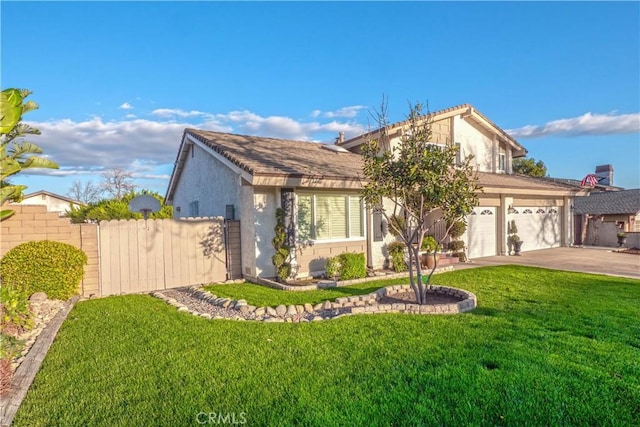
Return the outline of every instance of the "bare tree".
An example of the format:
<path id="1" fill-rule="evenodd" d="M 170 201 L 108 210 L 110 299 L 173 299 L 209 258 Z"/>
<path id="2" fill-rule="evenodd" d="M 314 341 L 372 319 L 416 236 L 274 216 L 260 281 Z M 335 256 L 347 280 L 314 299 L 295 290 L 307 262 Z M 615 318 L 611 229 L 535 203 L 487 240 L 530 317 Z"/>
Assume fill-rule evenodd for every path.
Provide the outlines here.
<path id="1" fill-rule="evenodd" d="M 100 186 L 96 185 L 91 181 L 83 183 L 79 180 L 75 180 L 72 184 L 67 193 L 68 196 L 73 199 L 87 204 L 98 201 L 103 191 Z"/>
<path id="2" fill-rule="evenodd" d="M 102 183 L 100 184 L 100 188 L 117 200 L 121 200 L 124 195 L 135 190 L 136 186 L 133 182 L 132 173 L 119 168 L 113 168 L 102 173 Z"/>

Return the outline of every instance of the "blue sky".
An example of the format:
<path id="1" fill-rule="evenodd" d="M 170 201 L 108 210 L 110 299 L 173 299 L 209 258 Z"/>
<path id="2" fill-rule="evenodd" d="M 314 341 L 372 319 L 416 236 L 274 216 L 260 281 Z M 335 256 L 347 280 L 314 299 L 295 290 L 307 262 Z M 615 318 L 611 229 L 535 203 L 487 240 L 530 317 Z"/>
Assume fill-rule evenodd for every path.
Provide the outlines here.
<path id="1" fill-rule="evenodd" d="M 201 2 L 1 2 L 1 87 L 30 88 L 41 109 L 24 117 L 43 132 L 32 140 L 61 165 L 61 170 L 18 175 L 13 181 L 29 185 L 27 193 L 42 189 L 66 195 L 73 180 L 100 182 L 100 171 L 117 167 L 133 172 L 138 186 L 165 193 L 184 127 L 324 142 L 333 141 L 341 129 L 350 137 L 367 128 L 371 112 L 387 95 L 391 122 L 405 118 L 408 101 L 428 101 L 432 111 L 468 102 L 505 130 L 510 131 L 529 151 L 529 156 L 545 162 L 552 176 L 581 179 L 601 164 L 613 163 L 615 184 L 628 188 L 640 188 L 640 3 L 430 2 L 271 3 Z"/>

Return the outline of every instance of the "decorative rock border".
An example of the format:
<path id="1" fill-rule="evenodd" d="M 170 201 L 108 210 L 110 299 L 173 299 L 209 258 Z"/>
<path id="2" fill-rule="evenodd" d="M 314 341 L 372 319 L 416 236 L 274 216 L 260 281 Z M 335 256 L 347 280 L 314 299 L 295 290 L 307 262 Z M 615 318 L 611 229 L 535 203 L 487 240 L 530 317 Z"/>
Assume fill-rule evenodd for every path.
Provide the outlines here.
<path id="1" fill-rule="evenodd" d="M 422 305 L 411 303 L 379 304 L 379 300 L 384 297 L 389 297 L 402 292 L 411 291 L 410 285 L 396 285 L 382 288 L 370 294 L 337 298 L 333 302 L 327 301 L 313 305 L 311 304 L 270 307 L 257 307 L 249 304 L 244 300 L 235 300 L 218 297 L 197 287 L 185 288 L 159 292 L 154 292 L 152 295 L 165 301 L 169 304 L 177 308 L 179 312 L 187 312 L 208 319 L 214 319 L 249 320 L 267 322 L 289 322 L 294 323 L 325 320 L 357 314 L 392 313 L 425 314 L 454 314 L 466 312 L 474 309 L 477 305 L 477 298 L 473 293 L 460 289 L 449 287 L 432 285 L 427 288 L 432 292 L 462 298 L 456 303 L 428 305 Z M 212 306 L 215 314 L 204 312 L 189 306 L 189 302 L 184 303 L 177 300 L 197 300 L 197 304 L 203 303 Z M 171 294 L 168 297 L 163 292 Z M 172 293 L 177 298 L 171 297 Z"/>

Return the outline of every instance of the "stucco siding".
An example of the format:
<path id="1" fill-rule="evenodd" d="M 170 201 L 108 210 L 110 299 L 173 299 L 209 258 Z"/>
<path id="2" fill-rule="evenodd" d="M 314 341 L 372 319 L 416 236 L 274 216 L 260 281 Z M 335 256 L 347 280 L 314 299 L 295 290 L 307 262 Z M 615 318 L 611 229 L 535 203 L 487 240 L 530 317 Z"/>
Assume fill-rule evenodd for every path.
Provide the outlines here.
<path id="1" fill-rule="evenodd" d="M 47 194 L 38 194 L 33 196 L 25 198 L 20 202 L 14 204 L 27 205 L 43 205 L 47 207 L 47 212 L 57 212 L 61 214 L 65 213 L 70 211 L 70 206 L 79 207 L 80 205 L 56 198 L 51 196 Z"/>
<path id="2" fill-rule="evenodd" d="M 306 246 L 298 246 L 296 257 L 299 269 L 298 276 L 303 277 L 311 275 L 319 275 L 324 269 L 327 259 L 345 252 L 366 253 L 366 239 L 356 240 L 338 242 L 320 243 L 316 243 Z"/>
<path id="3" fill-rule="evenodd" d="M 454 125 L 454 129 L 453 134 L 454 138 L 454 142 L 460 143 L 462 156 L 463 158 L 469 155 L 474 155 L 473 163 L 477 170 L 484 172 L 493 172 L 494 164 L 494 143 L 492 138 L 486 133 L 473 126 L 467 121 L 457 116 L 453 117 Z"/>
<path id="4" fill-rule="evenodd" d="M 255 247 L 256 243 L 255 239 L 254 206 L 253 200 L 254 194 L 254 188 L 248 185 L 242 185 L 240 189 L 239 216 L 244 219 L 240 221 L 241 231 L 241 246 L 242 268 L 242 274 L 251 277 L 256 277 L 256 266 Z"/>
<path id="5" fill-rule="evenodd" d="M 387 231 L 386 235 L 383 235 L 383 240 L 377 242 L 371 241 L 372 249 L 371 254 L 372 258 L 371 261 L 374 269 L 380 269 L 385 266 L 389 257 L 387 249 L 387 245 L 392 242 L 396 241 L 396 238 L 388 231 L 389 227 L 387 226 Z M 383 199 L 383 206 L 388 215 L 393 214 L 393 202 L 388 199 Z M 369 230 L 369 236 L 373 236 L 373 230 Z"/>
<path id="6" fill-rule="evenodd" d="M 275 252 L 272 244 L 272 240 L 274 236 L 275 220 L 275 214 L 276 210 L 279 206 L 279 199 L 275 188 L 269 188 L 259 187 L 254 189 L 254 193 L 253 197 L 255 217 L 254 221 L 255 239 L 255 262 L 257 275 L 261 277 L 276 277 L 276 272 L 271 259 Z"/>
<path id="7" fill-rule="evenodd" d="M 188 153 L 184 169 L 177 183 L 173 199 L 174 217 L 178 218 L 190 216 L 190 203 L 198 201 L 198 217 L 213 217 L 220 216 L 225 217 L 225 205 L 234 205 L 236 212 L 235 219 L 244 220 L 240 217 L 238 208 L 239 200 L 239 189 L 240 177 L 204 150 L 194 145 L 193 152 Z"/>

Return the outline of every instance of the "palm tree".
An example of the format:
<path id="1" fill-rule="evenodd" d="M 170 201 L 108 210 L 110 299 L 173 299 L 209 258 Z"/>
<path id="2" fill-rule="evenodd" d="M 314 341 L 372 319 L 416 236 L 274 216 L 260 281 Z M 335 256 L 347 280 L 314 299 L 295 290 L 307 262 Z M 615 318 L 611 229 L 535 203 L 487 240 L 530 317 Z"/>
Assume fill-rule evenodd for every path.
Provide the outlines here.
<path id="1" fill-rule="evenodd" d="M 43 153 L 42 149 L 37 145 L 24 140 L 27 135 L 40 135 L 39 130 L 21 122 L 24 114 L 39 108 L 37 103 L 25 100 L 32 92 L 28 90 L 11 88 L 1 91 L 0 108 L 1 113 L 0 122 L 0 205 L 4 205 L 5 202 L 16 202 L 22 199 L 23 191 L 27 187 L 23 185 L 13 185 L 7 179 L 25 169 L 36 168 L 47 168 L 58 169 L 57 163 L 38 155 Z M 9 218 L 14 212 L 9 209 L 0 210 L 0 221 Z"/>

